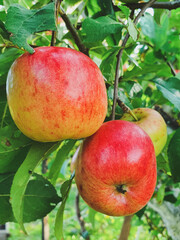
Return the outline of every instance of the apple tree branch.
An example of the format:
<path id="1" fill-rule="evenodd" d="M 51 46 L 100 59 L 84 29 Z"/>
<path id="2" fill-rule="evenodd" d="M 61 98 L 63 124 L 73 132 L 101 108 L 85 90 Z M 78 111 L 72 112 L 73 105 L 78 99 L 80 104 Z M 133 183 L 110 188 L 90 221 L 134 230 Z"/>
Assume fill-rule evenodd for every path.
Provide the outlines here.
<path id="1" fill-rule="evenodd" d="M 117 99 L 118 93 L 118 84 L 120 76 L 119 70 L 120 68 L 120 64 L 123 52 L 123 51 L 130 36 L 130 35 L 131 34 L 127 33 L 122 43 L 121 48 L 118 53 L 117 56 L 116 72 L 115 76 L 114 89 L 113 108 L 112 106 L 112 120 L 116 119 L 115 118 L 115 111 Z M 148 8 L 157 0 L 151 0 L 145 4 L 139 13 L 134 20 L 134 24 L 138 24 L 137 23 L 146 10 Z"/>
<path id="2" fill-rule="evenodd" d="M 88 48 L 86 48 L 81 39 L 76 29 L 73 25 L 70 20 L 66 14 L 62 9 L 61 7 L 59 11 L 62 18 L 65 23 L 66 26 L 69 31 L 74 39 L 74 40 L 80 51 L 88 56 L 89 56 L 88 50 L 89 52 Z"/>
<path id="3" fill-rule="evenodd" d="M 174 0 L 176 1 L 164 2 L 157 2 L 152 4 L 151 7 L 151 8 L 158 9 L 164 9 L 171 10 L 176 9 L 180 7 L 180 0 Z M 141 9 L 147 4 L 145 3 L 139 2 L 141 3 L 130 3 L 124 4 L 132 10 L 139 9 Z M 114 7 L 114 11 L 120 11 L 120 9 L 116 6 L 114 4 L 113 9 Z"/>

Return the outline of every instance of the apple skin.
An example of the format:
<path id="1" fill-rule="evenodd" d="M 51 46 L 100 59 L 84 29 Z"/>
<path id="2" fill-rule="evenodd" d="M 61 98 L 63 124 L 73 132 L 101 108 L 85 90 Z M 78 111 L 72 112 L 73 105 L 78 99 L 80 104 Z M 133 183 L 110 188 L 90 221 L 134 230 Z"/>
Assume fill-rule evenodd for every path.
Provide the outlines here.
<path id="1" fill-rule="evenodd" d="M 147 108 L 136 108 L 138 109 L 133 109 L 132 111 L 138 119 L 138 121 L 135 121 L 133 117 L 128 113 L 124 113 L 124 114 L 121 119 L 122 120 L 130 121 L 133 122 L 144 130 L 150 137 L 154 145 L 156 156 L 158 156 L 161 152 L 165 145 L 167 140 L 167 127 L 165 122 L 162 116 L 155 110 Z"/>
<path id="2" fill-rule="evenodd" d="M 88 57 L 82 53 L 71 49 L 60 47 L 40 47 L 35 49 L 35 53 L 31 54 L 25 53 L 14 62 L 9 71 L 7 79 L 7 97 L 10 110 L 13 119 L 17 126 L 25 135 L 34 140 L 44 142 L 49 142 L 58 141 L 64 139 L 75 139 L 84 138 L 93 134 L 102 124 L 105 118 L 107 109 L 107 100 L 106 89 L 103 77 L 97 65 Z"/>
<path id="3" fill-rule="evenodd" d="M 104 123 L 95 134 L 85 139 L 79 151 L 79 154 L 75 166 L 75 180 L 80 194 L 86 203 L 92 208 L 102 213 L 112 216 L 124 216 L 133 214 L 145 206 L 150 199 L 155 189 L 157 172 L 156 167 L 156 158 L 153 144 L 149 136 L 140 127 L 133 123 L 121 120 L 115 120 Z"/>

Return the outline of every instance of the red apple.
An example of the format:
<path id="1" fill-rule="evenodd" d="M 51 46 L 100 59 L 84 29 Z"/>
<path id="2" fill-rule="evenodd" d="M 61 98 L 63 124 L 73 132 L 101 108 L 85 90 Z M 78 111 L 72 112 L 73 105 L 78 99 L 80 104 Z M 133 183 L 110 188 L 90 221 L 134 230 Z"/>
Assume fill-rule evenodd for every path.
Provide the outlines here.
<path id="1" fill-rule="evenodd" d="M 132 111 L 135 115 L 137 117 L 138 121 L 135 121 L 133 117 L 128 113 L 124 113 L 124 114 L 121 119 L 122 120 L 130 121 L 133 122 L 143 129 L 150 137 L 154 145 L 156 156 L 161 152 L 165 145 L 167 140 L 167 127 L 165 122 L 162 116 L 155 110 L 147 108 L 136 108 L 138 109 L 133 109 Z"/>
<path id="2" fill-rule="evenodd" d="M 7 96 L 11 115 L 19 129 L 27 136 L 35 140 L 44 142 L 57 141 L 64 139 L 75 139 L 84 138 L 91 135 L 98 130 L 104 121 L 107 109 L 107 102 L 106 89 L 103 77 L 97 65 L 88 57 L 82 53 L 71 49 L 59 47 L 40 47 L 35 49 L 35 54 L 25 53 L 14 62 L 10 69 L 7 80 Z"/>
<path id="3" fill-rule="evenodd" d="M 92 208 L 102 213 L 113 216 L 123 216 L 130 215 L 138 211 L 145 206 L 150 199 L 154 191 L 156 183 L 156 158 L 153 144 L 149 136 L 138 126 L 130 122 L 119 120 L 115 120 L 104 123 L 96 133 L 86 139 L 81 147 L 75 166 L 75 180 L 80 194 L 87 204 Z"/>

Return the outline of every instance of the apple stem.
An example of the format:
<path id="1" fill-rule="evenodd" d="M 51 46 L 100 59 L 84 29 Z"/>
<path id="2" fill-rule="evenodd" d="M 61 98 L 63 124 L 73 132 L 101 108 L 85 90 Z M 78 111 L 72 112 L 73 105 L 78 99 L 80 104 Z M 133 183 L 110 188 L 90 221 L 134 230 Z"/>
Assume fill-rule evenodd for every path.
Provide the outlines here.
<path id="1" fill-rule="evenodd" d="M 118 105 L 120 106 L 124 113 L 128 113 L 133 117 L 135 121 L 138 121 L 138 119 L 131 109 L 123 102 L 118 98 L 117 101 Z"/>
<path id="2" fill-rule="evenodd" d="M 115 186 L 117 191 L 120 193 L 125 194 L 127 192 L 124 188 L 125 185 L 121 184 L 122 185 L 117 185 Z"/>

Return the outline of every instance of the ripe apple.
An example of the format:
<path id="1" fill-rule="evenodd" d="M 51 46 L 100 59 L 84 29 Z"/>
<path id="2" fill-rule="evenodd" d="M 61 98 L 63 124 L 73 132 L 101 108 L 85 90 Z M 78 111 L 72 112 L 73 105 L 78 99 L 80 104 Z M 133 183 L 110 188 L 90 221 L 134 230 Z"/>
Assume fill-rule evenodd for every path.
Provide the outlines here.
<path id="1" fill-rule="evenodd" d="M 58 141 L 64 139 L 75 139 L 84 138 L 93 134 L 102 124 L 105 118 L 107 107 L 107 100 L 106 89 L 103 77 L 98 67 L 89 57 L 78 51 L 61 47 L 37 47 L 34 54 L 26 53 L 14 61 L 9 71 L 7 79 L 7 96 L 11 115 L 19 129 L 26 135 L 34 140 L 43 142 Z"/>
<path id="2" fill-rule="evenodd" d="M 133 117 L 128 113 L 124 113 L 123 118 L 122 116 L 121 120 L 132 121 L 137 125 L 143 129 L 150 137 L 154 145 L 156 156 L 161 152 L 165 145 L 167 140 L 167 127 L 165 122 L 162 116 L 155 110 L 147 108 L 136 108 L 138 109 L 133 109 L 132 111 L 138 119 L 138 121 L 135 121 Z"/>
<path id="3" fill-rule="evenodd" d="M 119 120 L 115 120 L 104 123 L 95 134 L 85 139 L 79 151 L 79 154 L 75 166 L 75 180 L 80 194 L 87 204 L 92 208 L 102 213 L 113 216 L 123 216 L 130 215 L 138 211 L 145 206 L 150 199 L 154 191 L 156 183 L 156 176 L 157 172 L 156 167 L 156 158 L 153 144 L 147 133 L 141 128 L 135 124 L 127 121 Z"/>

